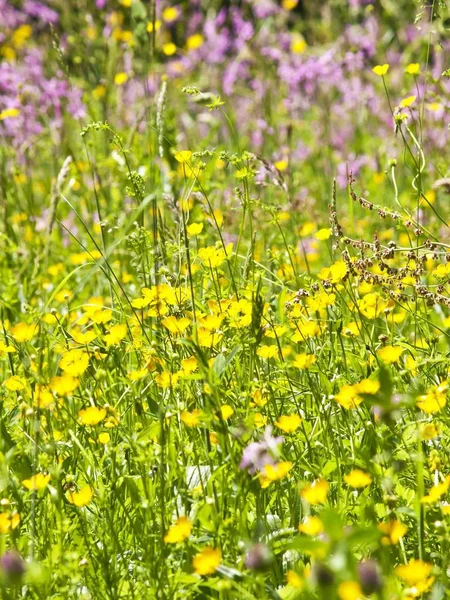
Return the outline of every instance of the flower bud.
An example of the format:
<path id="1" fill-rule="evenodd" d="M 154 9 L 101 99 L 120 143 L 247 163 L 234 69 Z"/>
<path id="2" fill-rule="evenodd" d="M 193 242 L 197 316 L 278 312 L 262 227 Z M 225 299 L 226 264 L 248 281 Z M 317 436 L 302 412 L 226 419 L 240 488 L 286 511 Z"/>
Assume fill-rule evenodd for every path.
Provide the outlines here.
<path id="1" fill-rule="evenodd" d="M 316 563 L 313 568 L 313 573 L 314 579 L 319 587 L 328 587 L 333 585 L 335 577 L 333 572 L 328 566 L 323 563 Z"/>
<path id="2" fill-rule="evenodd" d="M 271 550 L 266 544 L 262 543 L 256 543 L 248 550 L 244 560 L 245 567 L 250 570 L 263 571 L 269 568 L 273 560 L 273 556 Z"/>
<path id="3" fill-rule="evenodd" d="M 376 561 L 372 560 L 368 560 L 360 563 L 358 566 L 358 570 L 361 587 L 362 590 L 365 595 L 369 595 L 381 591 L 383 586 L 383 582 L 379 567 Z"/>
<path id="4" fill-rule="evenodd" d="M 18 552 L 14 551 L 8 551 L 0 558 L 0 569 L 4 576 L 7 582 L 14 583 L 18 583 L 25 571 L 25 564 L 22 558 Z"/>

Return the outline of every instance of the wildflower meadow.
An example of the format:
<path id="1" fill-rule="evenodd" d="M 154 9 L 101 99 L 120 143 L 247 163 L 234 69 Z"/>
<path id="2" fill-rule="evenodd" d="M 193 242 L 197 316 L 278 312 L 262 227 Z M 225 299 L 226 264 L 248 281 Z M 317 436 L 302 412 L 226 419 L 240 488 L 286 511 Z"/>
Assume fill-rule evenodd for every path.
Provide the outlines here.
<path id="1" fill-rule="evenodd" d="M 450 128 L 450 4 L 443 0 L 0 0 L 0 595 L 1 599 L 64 600 L 443 600 L 450 597 Z"/>

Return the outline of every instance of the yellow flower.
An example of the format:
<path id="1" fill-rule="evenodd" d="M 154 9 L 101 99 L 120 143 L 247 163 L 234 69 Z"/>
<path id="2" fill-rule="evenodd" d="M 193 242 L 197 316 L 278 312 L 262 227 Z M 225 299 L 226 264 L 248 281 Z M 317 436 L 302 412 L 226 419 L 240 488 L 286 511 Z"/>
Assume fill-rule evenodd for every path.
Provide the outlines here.
<path id="1" fill-rule="evenodd" d="M 108 348 L 112 346 L 118 344 L 126 337 L 127 333 L 127 326 L 124 324 L 116 324 L 109 329 L 109 333 L 103 337 L 105 343 Z"/>
<path id="2" fill-rule="evenodd" d="M 182 542 L 190 536 L 192 529 L 192 523 L 187 517 L 183 516 L 178 519 L 176 523 L 170 527 L 167 533 L 164 538 L 164 542 L 172 544 Z"/>
<path id="3" fill-rule="evenodd" d="M 414 586 L 426 580 L 432 571 L 433 567 L 434 566 L 419 559 L 411 559 L 408 564 L 399 565 L 395 570 L 398 576 L 406 582 L 410 586 Z"/>
<path id="4" fill-rule="evenodd" d="M 343 326 L 342 333 L 345 337 L 349 337 L 358 336 L 360 332 L 360 326 L 355 322 L 350 322 Z"/>
<path id="5" fill-rule="evenodd" d="M 269 345 L 263 345 L 257 349 L 257 355 L 261 357 L 262 358 L 268 359 L 276 357 L 278 354 L 278 347 L 275 345 L 267 346 Z"/>
<path id="6" fill-rule="evenodd" d="M 346 265 L 344 261 L 337 261 L 330 267 L 326 267 L 322 268 L 318 274 L 318 278 L 322 280 L 330 281 L 332 283 L 337 283 L 341 281 L 346 275 L 348 270 Z"/>
<path id="7" fill-rule="evenodd" d="M 359 469 L 353 469 L 349 474 L 344 476 L 344 480 L 350 487 L 355 488 L 362 488 L 367 486 L 371 484 L 372 480 L 371 476 L 363 471 Z"/>
<path id="8" fill-rule="evenodd" d="M 372 70 L 375 74 L 379 76 L 383 76 L 386 75 L 389 69 L 389 64 L 382 64 L 384 65 L 379 65 L 375 66 Z"/>
<path id="9" fill-rule="evenodd" d="M 360 404 L 364 399 L 356 393 L 354 386 L 346 384 L 340 389 L 338 393 L 334 398 L 340 405 L 347 409 L 354 408 Z"/>
<path id="10" fill-rule="evenodd" d="M 411 375 L 414 376 L 417 374 L 417 367 L 418 363 L 417 362 L 411 355 L 407 355 L 405 359 L 405 368 L 409 371 L 410 371 Z"/>
<path id="11" fill-rule="evenodd" d="M 54 392 L 59 396 L 69 396 L 79 386 L 80 382 L 77 378 L 71 376 L 71 375 L 66 374 L 62 376 L 56 376 L 52 378 L 49 385 L 50 389 Z"/>
<path id="12" fill-rule="evenodd" d="M 153 23 L 152 21 L 148 22 L 146 28 L 147 32 L 152 33 L 154 29 L 156 33 L 158 31 L 160 30 L 162 24 L 161 21 L 157 20 L 156 20 L 154 24 Z"/>
<path id="13" fill-rule="evenodd" d="M 303 521 L 298 527 L 300 532 L 310 536 L 316 536 L 324 531 L 324 527 L 322 522 L 319 517 L 315 516 L 307 516 Z"/>
<path id="14" fill-rule="evenodd" d="M 317 240 L 324 241 L 330 238 L 332 233 L 332 232 L 330 228 L 322 228 L 315 233 L 315 237 Z"/>
<path id="15" fill-rule="evenodd" d="M 172 373 L 168 371 L 164 371 L 154 376 L 154 380 L 159 387 L 165 388 L 169 388 L 174 387 L 177 383 L 180 376 L 176 373 Z"/>
<path id="16" fill-rule="evenodd" d="M 89 365 L 89 354 L 80 349 L 73 349 L 68 351 L 63 355 L 58 364 L 63 371 L 69 375 L 76 377 L 84 373 L 87 369 Z"/>
<path id="17" fill-rule="evenodd" d="M 11 391 L 17 391 L 22 390 L 26 388 L 26 380 L 16 375 L 10 377 L 3 382 L 6 388 Z"/>
<path id="18" fill-rule="evenodd" d="M 145 377 L 149 372 L 147 368 L 143 368 L 145 369 L 129 371 L 127 374 L 128 378 L 132 381 L 137 381 Z"/>
<path id="19" fill-rule="evenodd" d="M 31 341 L 35 336 L 38 332 L 38 326 L 34 324 L 29 324 L 22 322 L 20 322 L 10 328 L 9 332 L 12 336 L 17 342 L 22 342 Z"/>
<path id="20" fill-rule="evenodd" d="M 274 424 L 280 429 L 286 433 L 292 433 L 296 431 L 300 425 L 302 420 L 297 414 L 287 415 L 282 415 Z"/>
<path id="21" fill-rule="evenodd" d="M 187 38 L 186 45 L 188 50 L 195 50 L 199 48 L 203 45 L 204 41 L 204 39 L 202 35 L 198 33 L 193 35 L 192 35 Z"/>
<path id="22" fill-rule="evenodd" d="M 14 347 L 10 345 L 6 345 L 5 343 L 0 341 L 0 358 L 9 353 L 15 353 L 16 351 Z"/>
<path id="23" fill-rule="evenodd" d="M 404 351 L 404 349 L 400 347 L 390 345 L 386 345 L 386 346 L 377 350 L 377 354 L 381 359 L 381 360 L 387 364 L 392 364 L 398 361 L 401 355 Z"/>
<path id="24" fill-rule="evenodd" d="M 428 389 L 425 395 L 419 396 L 416 404 L 422 411 L 428 414 L 432 414 L 437 412 L 443 408 L 447 404 L 446 394 L 447 390 L 447 386 L 446 382 L 442 382 L 440 386 L 434 386 Z"/>
<path id="25" fill-rule="evenodd" d="M 214 246 L 204 247 L 206 248 L 200 248 L 198 252 L 198 256 L 202 262 L 209 266 L 210 268 L 214 268 L 220 266 L 227 258 L 230 254 L 232 250 L 232 244 L 230 244 L 225 248 L 225 252 L 222 247 L 218 248 Z"/>
<path id="26" fill-rule="evenodd" d="M 17 108 L 9 108 L 0 112 L 0 121 L 9 118 L 15 118 L 19 116 L 21 111 Z"/>
<path id="27" fill-rule="evenodd" d="M 176 151 L 174 154 L 175 159 L 180 163 L 184 163 L 189 162 L 189 161 L 192 156 L 192 152 L 188 150 L 179 150 L 181 151 Z"/>
<path id="28" fill-rule="evenodd" d="M 254 425 L 259 428 L 264 426 L 266 424 L 267 420 L 267 416 L 263 415 L 260 413 L 256 413 L 254 416 Z"/>
<path id="29" fill-rule="evenodd" d="M 410 106 L 415 102 L 416 98 L 415 94 L 402 100 L 399 105 L 401 108 L 405 108 Z"/>
<path id="30" fill-rule="evenodd" d="M 316 359 L 315 355 L 302 353 L 302 354 L 297 354 L 293 363 L 293 366 L 298 368 L 299 369 L 307 369 L 313 365 L 316 361 Z"/>
<path id="31" fill-rule="evenodd" d="M 282 0 L 282 5 L 285 10 L 293 10 L 297 5 L 299 1 L 300 0 Z"/>
<path id="32" fill-rule="evenodd" d="M 191 356 L 187 358 L 186 358 L 181 361 L 181 366 L 183 374 L 189 375 L 190 374 L 196 371 L 198 367 L 198 362 L 195 356 Z"/>
<path id="33" fill-rule="evenodd" d="M 408 527 L 400 521 L 396 520 L 392 520 L 387 522 L 378 524 L 378 529 L 385 535 L 381 538 L 381 542 L 385 545 L 393 545 L 398 544 L 400 540 L 408 531 Z"/>
<path id="34" fill-rule="evenodd" d="M 38 384 L 35 387 L 33 395 L 33 402 L 41 408 L 46 408 L 52 404 L 54 400 L 54 397 L 50 390 L 45 386 Z"/>
<path id="35" fill-rule="evenodd" d="M 81 423 L 85 425 L 94 426 L 98 424 L 105 419 L 106 415 L 106 409 L 93 406 L 89 406 L 88 408 L 80 410 L 78 414 Z"/>
<path id="36" fill-rule="evenodd" d="M 359 305 L 359 309 L 362 314 L 366 317 L 370 319 L 374 319 L 380 315 L 387 307 L 387 302 L 383 299 L 381 295 L 376 292 L 374 292 L 366 295 L 360 300 Z"/>
<path id="37" fill-rule="evenodd" d="M 290 48 L 292 53 L 297 54 L 303 54 L 307 48 L 307 44 L 303 37 L 297 35 L 292 38 Z M 281 171 L 286 169 L 280 169 L 278 165 L 280 162 L 284 162 L 287 168 L 288 164 L 287 161 L 279 161 L 274 165 Z"/>
<path id="38" fill-rule="evenodd" d="M 96 332 L 93 330 L 89 330 L 83 333 L 82 331 L 75 329 L 69 330 L 69 333 L 75 342 L 79 344 L 86 345 L 93 341 L 97 336 Z"/>
<path id="39" fill-rule="evenodd" d="M 193 560 L 193 566 L 196 574 L 201 575 L 209 575 L 215 572 L 217 568 L 221 563 L 222 555 L 220 549 L 216 549 L 211 547 L 206 547 L 198 553 Z"/>
<path id="40" fill-rule="evenodd" d="M 167 56 L 172 56 L 176 53 L 177 49 L 176 45 L 172 42 L 167 42 L 162 45 L 162 52 Z"/>
<path id="41" fill-rule="evenodd" d="M 163 10 L 162 15 L 163 20 L 170 23 L 176 20 L 179 14 L 179 11 L 177 7 L 173 6 L 172 7 L 168 7 Z"/>
<path id="42" fill-rule="evenodd" d="M 181 421 L 188 427 L 195 427 L 200 424 L 203 417 L 203 412 L 199 409 L 195 409 L 191 412 L 183 411 L 180 416 Z"/>
<path id="43" fill-rule="evenodd" d="M 435 485 L 429 490 L 428 494 L 421 499 L 421 503 L 428 504 L 432 504 L 437 502 L 442 496 L 448 492 L 450 485 L 450 476 L 447 476 L 444 481 Z"/>
<path id="44" fill-rule="evenodd" d="M 303 589 L 304 585 L 304 581 L 303 580 L 298 574 L 291 570 L 288 570 L 286 574 L 286 580 L 288 585 L 300 590 Z"/>
<path id="45" fill-rule="evenodd" d="M 193 223 L 187 227 L 187 232 L 189 236 L 194 236 L 198 235 L 202 232 L 204 225 L 203 223 Z"/>
<path id="46" fill-rule="evenodd" d="M 362 600 L 364 597 L 362 590 L 360 586 L 357 582 L 351 581 L 347 581 L 340 584 L 338 588 L 338 595 L 340 600 Z"/>
<path id="47" fill-rule="evenodd" d="M 66 496 L 68 501 L 72 504 L 78 507 L 83 507 L 89 504 L 93 496 L 93 492 L 92 488 L 88 485 L 86 485 L 77 492 L 73 492 L 71 491 L 67 492 Z"/>
<path id="48" fill-rule="evenodd" d="M 40 490 L 46 488 L 50 480 L 50 475 L 46 475 L 39 473 L 34 475 L 29 479 L 22 480 L 22 484 L 29 490 Z"/>
<path id="49" fill-rule="evenodd" d="M 430 440 L 435 438 L 439 436 L 439 431 L 437 427 L 434 423 L 427 423 L 420 426 L 420 434 L 423 440 Z"/>
<path id="50" fill-rule="evenodd" d="M 12 513 L 0 513 L 0 534 L 7 534 L 12 530 L 16 529 L 20 522 L 20 515 L 16 512 Z"/>
<path id="51" fill-rule="evenodd" d="M 320 504 L 324 504 L 326 502 L 329 489 L 329 483 L 324 479 L 316 479 L 312 484 L 308 485 L 301 490 L 300 494 L 301 498 L 307 502 L 312 505 Z"/>
<path id="52" fill-rule="evenodd" d="M 263 488 L 267 487 L 271 482 L 278 481 L 284 478 L 289 472 L 292 469 L 293 465 L 290 461 L 282 461 L 274 465 L 269 464 L 264 467 L 263 471 L 260 475 L 260 483 Z"/>
<path id="53" fill-rule="evenodd" d="M 179 335 L 183 333 L 191 323 L 191 320 L 185 317 L 178 319 L 174 316 L 170 316 L 162 320 L 162 324 L 174 335 Z"/>
<path id="54" fill-rule="evenodd" d="M 405 72 L 408 74 L 414 75 L 418 75 L 420 72 L 420 64 L 418 63 L 411 63 L 406 67 Z"/>
<path id="55" fill-rule="evenodd" d="M 114 80 L 115 85 L 119 86 L 123 85 L 128 81 L 128 77 L 127 73 L 124 72 L 120 72 L 115 75 Z"/>
<path id="56" fill-rule="evenodd" d="M 234 409 L 229 405 L 225 404 L 220 407 L 221 415 L 224 420 L 226 420 L 231 417 L 234 413 Z"/>
<path id="57" fill-rule="evenodd" d="M 98 441 L 102 444 L 106 445 L 110 440 L 110 434 L 106 432 L 101 432 L 98 437 Z"/>

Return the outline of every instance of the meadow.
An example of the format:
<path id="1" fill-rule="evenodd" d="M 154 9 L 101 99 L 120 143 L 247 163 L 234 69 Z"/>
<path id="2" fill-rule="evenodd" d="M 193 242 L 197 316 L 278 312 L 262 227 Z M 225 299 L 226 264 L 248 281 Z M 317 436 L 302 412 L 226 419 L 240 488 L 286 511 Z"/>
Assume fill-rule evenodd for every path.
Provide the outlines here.
<path id="1" fill-rule="evenodd" d="M 227 0 L 0 0 L 0 595 L 2 599 L 160 600 L 401 600 L 450 598 L 450 372 L 450 248 L 449 209 L 450 8 L 447 0 Z"/>

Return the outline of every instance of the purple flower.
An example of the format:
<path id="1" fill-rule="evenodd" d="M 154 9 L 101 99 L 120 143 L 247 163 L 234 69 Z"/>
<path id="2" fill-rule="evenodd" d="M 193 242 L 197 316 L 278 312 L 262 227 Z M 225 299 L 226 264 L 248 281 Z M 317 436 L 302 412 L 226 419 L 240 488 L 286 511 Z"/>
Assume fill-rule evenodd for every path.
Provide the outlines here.
<path id="1" fill-rule="evenodd" d="M 53 25 L 57 23 L 59 19 L 58 13 L 42 3 L 35 0 L 26 0 L 23 5 L 22 10 L 29 16 L 37 19 L 43 22 L 48 23 Z"/>
<path id="2" fill-rule="evenodd" d="M 282 437 L 274 437 L 271 435 L 272 431 L 272 427 L 268 427 L 265 432 L 263 438 L 258 442 L 252 442 L 244 449 L 242 459 L 240 465 L 240 470 L 247 470 L 252 475 L 258 471 L 262 471 L 266 465 L 274 465 L 279 454 L 279 450 L 281 445 L 284 441 Z"/>
<path id="3" fill-rule="evenodd" d="M 18 582 L 21 578 L 25 571 L 25 564 L 22 558 L 18 552 L 12 550 L 7 552 L 0 558 L 0 567 L 1 571 L 4 575 L 6 580 L 13 583 Z"/>

